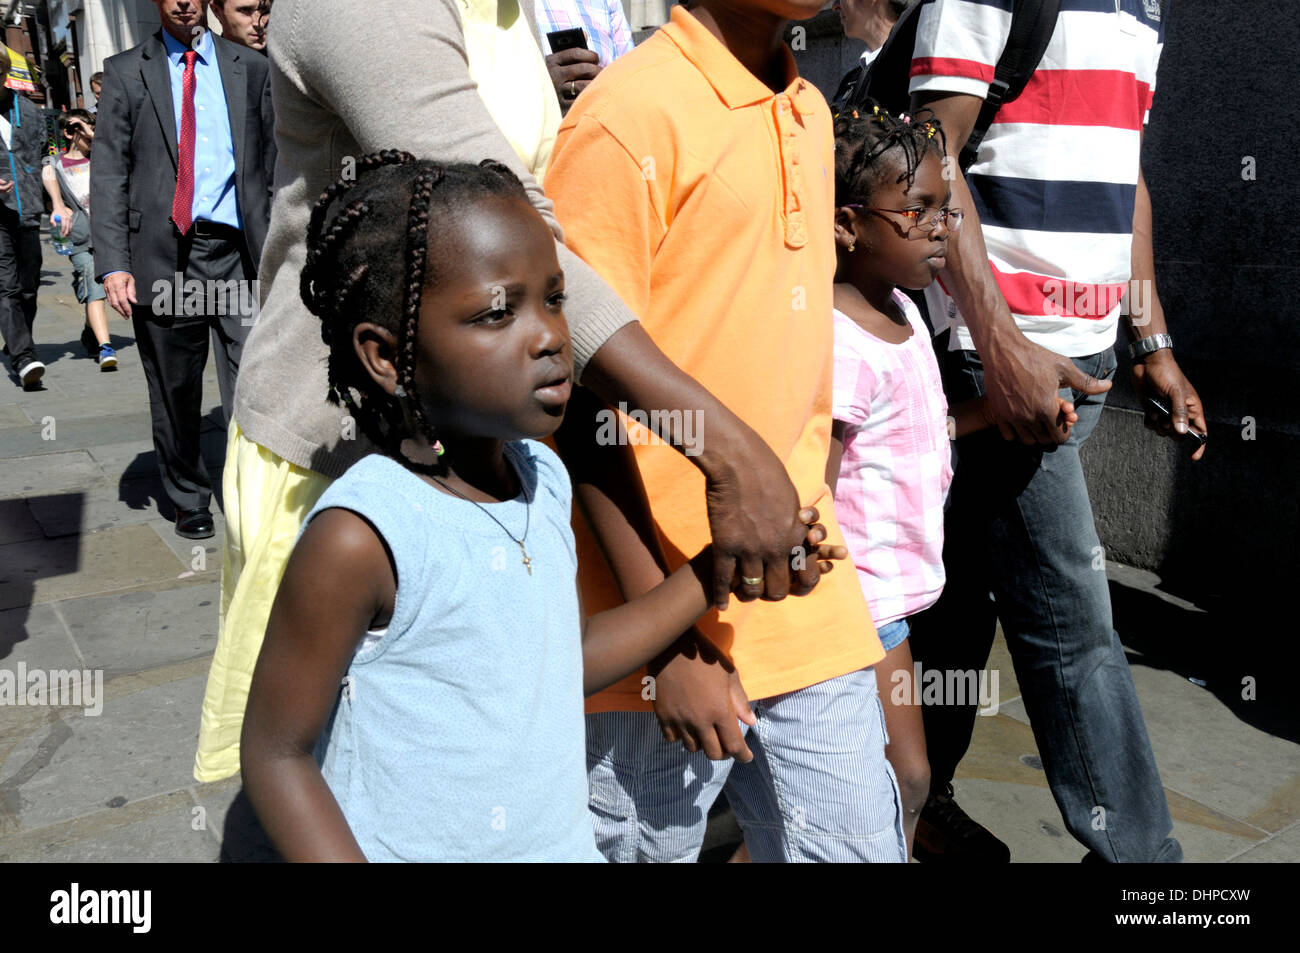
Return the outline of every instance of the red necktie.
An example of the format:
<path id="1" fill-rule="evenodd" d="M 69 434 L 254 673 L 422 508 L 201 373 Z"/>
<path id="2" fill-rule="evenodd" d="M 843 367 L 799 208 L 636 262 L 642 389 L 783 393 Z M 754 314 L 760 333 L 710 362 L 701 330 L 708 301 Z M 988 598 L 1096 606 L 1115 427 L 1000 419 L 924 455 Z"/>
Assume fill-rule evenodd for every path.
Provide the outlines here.
<path id="1" fill-rule="evenodd" d="M 183 236 L 192 228 L 192 210 L 194 186 L 195 112 L 195 97 L 196 79 L 194 66 L 197 54 L 193 49 L 184 52 L 185 69 L 183 79 L 183 98 L 180 135 L 178 145 L 178 161 L 177 182 L 173 201 L 172 218 Z"/>

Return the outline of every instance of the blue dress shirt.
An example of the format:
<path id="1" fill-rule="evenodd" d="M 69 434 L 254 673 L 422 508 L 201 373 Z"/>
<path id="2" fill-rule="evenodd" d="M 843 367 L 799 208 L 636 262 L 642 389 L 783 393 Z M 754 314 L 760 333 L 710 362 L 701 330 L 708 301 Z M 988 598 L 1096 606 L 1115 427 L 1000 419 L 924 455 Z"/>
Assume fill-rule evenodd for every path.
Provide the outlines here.
<path id="1" fill-rule="evenodd" d="M 236 194 L 236 170 L 233 140 L 222 80 L 211 33 L 205 29 L 193 48 L 198 55 L 195 64 L 195 127 L 193 221 L 206 220 L 242 229 Z M 162 33 L 168 60 L 177 140 L 180 136 L 183 102 L 184 53 L 187 49 L 164 29 Z"/>

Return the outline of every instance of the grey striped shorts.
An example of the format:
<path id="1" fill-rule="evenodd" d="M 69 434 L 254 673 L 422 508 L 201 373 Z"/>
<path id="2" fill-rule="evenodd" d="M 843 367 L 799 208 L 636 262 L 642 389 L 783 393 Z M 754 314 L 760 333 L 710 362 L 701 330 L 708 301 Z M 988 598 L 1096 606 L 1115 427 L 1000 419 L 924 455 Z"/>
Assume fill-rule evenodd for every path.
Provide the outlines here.
<path id="1" fill-rule="evenodd" d="M 653 712 L 611 712 L 586 715 L 590 808 L 598 847 L 610 862 L 692 862 L 698 859 L 710 807 L 724 786 L 754 862 L 907 862 L 897 778 L 885 757 L 886 733 L 874 670 L 868 667 L 800 690 L 751 703 L 758 722 L 752 729 L 742 725 L 755 760 L 747 764 L 709 760 L 703 752 L 689 753 L 680 744 L 665 742 Z"/>

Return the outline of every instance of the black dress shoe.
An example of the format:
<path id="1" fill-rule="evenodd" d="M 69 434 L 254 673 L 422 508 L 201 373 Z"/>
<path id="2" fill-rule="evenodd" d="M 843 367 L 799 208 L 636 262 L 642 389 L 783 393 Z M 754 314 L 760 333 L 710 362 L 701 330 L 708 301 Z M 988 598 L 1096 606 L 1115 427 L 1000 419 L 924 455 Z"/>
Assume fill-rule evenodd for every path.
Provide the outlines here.
<path id="1" fill-rule="evenodd" d="M 175 526 L 176 534 L 182 537 L 192 539 L 203 539 L 212 537 L 216 531 L 212 515 L 207 507 L 195 509 L 180 510 L 177 515 Z"/>

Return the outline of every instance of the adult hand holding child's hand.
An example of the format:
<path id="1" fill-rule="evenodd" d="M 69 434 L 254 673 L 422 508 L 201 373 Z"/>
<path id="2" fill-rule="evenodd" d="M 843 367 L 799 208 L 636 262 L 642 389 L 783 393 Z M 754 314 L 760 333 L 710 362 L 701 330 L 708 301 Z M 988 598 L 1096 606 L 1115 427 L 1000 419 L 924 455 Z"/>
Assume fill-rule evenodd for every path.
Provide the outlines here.
<path id="1" fill-rule="evenodd" d="M 688 752 L 704 751 L 711 760 L 734 758 L 743 763 L 753 759 L 737 721 L 753 726 L 755 719 L 739 676 L 728 659 L 694 629 L 648 668 L 655 680 L 652 701 L 665 739 L 670 742 L 680 741 Z M 804 596 L 814 589 L 820 574 L 832 571 L 834 561 L 848 558 L 846 546 L 826 544 L 827 532 L 815 507 L 807 507 L 798 512 L 798 519 L 807 527 L 804 542 L 792 561 L 811 570 L 811 581 L 791 587 L 790 595 Z M 808 580 L 808 572 L 796 573 L 794 578 Z M 742 585 L 737 571 L 732 586 Z"/>

